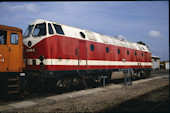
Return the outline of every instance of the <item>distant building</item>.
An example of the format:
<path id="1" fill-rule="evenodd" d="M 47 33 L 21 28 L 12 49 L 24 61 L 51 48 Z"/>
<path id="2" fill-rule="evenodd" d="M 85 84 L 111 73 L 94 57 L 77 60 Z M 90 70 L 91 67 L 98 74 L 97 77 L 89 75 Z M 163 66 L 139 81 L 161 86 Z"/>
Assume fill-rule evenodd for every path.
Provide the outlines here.
<path id="1" fill-rule="evenodd" d="M 160 58 L 157 56 L 155 56 L 151 55 L 152 68 L 152 69 L 156 70 L 154 69 L 160 69 Z"/>
<path id="2" fill-rule="evenodd" d="M 169 69 L 169 61 L 164 61 L 160 62 L 160 68 L 163 69 Z"/>

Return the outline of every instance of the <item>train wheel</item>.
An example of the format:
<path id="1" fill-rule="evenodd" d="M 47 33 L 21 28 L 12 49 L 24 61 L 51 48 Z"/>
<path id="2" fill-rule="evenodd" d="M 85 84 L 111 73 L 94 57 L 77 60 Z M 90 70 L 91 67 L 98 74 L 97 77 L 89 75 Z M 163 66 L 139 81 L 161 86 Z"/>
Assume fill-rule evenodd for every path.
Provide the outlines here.
<path id="1" fill-rule="evenodd" d="M 134 80 L 135 80 L 135 74 L 133 70 L 130 72 L 131 77 L 131 81 Z"/>
<path id="2" fill-rule="evenodd" d="M 106 84 L 109 84 L 111 80 L 111 72 L 107 72 Z"/>
<path id="3" fill-rule="evenodd" d="M 146 77 L 146 72 L 145 71 L 141 71 L 140 74 L 140 78 L 145 79 Z"/>
<path id="4" fill-rule="evenodd" d="M 36 90 L 36 85 L 33 78 L 29 77 L 31 78 L 27 78 L 25 82 L 25 87 L 26 91 L 28 91 L 30 93 L 34 93 Z"/>
<path id="5" fill-rule="evenodd" d="M 129 80 L 129 85 L 132 85 L 132 79 L 133 81 L 132 77 L 133 79 L 132 75 L 130 75 Z"/>
<path id="6" fill-rule="evenodd" d="M 151 76 L 151 71 L 147 71 L 149 72 L 146 72 L 146 76 L 149 77 Z"/>

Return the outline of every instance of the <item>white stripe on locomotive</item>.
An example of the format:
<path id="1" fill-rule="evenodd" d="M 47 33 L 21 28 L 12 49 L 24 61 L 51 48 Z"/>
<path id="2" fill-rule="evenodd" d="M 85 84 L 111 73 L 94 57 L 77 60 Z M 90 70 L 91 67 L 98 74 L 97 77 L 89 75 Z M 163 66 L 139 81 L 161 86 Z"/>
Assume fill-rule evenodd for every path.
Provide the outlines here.
<path id="1" fill-rule="evenodd" d="M 88 66 L 151 66 L 151 62 L 138 62 L 122 61 L 111 61 L 95 60 L 86 60 L 88 61 L 84 60 L 70 59 L 44 59 L 43 61 L 44 65 L 72 65 L 76 66 L 77 65 L 78 67 L 78 63 L 80 66 L 90 65 Z M 40 65 L 41 61 L 38 59 L 27 59 L 27 64 L 29 65 L 33 65 L 33 60 L 37 61 L 36 62 L 36 65 Z M 79 60 L 79 64 L 78 62 Z"/>

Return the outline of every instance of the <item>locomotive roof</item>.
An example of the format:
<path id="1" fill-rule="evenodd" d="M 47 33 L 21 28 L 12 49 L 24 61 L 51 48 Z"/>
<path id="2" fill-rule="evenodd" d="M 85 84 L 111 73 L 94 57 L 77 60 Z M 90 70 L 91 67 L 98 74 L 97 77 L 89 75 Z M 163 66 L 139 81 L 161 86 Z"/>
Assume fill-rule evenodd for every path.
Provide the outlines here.
<path id="1" fill-rule="evenodd" d="M 76 38 L 82 39 L 85 40 L 93 41 L 103 43 L 119 46 L 124 47 L 130 48 L 138 50 L 150 52 L 149 51 L 147 47 L 147 46 L 133 42 L 128 41 L 123 39 L 123 40 L 113 36 L 104 35 L 100 33 L 98 33 L 84 29 L 78 28 L 73 26 L 62 24 L 55 22 L 42 19 L 38 19 L 30 23 L 30 25 L 33 25 L 46 22 L 47 23 L 53 23 L 61 26 L 65 34 L 65 36 Z M 87 35 L 88 34 L 89 34 L 88 38 L 83 39 L 80 35 L 79 33 L 82 32 Z M 91 39 L 90 37 L 91 34 Z"/>
<path id="2" fill-rule="evenodd" d="M 12 30 L 18 31 L 22 32 L 22 30 L 18 28 L 9 26 L 1 25 L 0 24 L 0 28 L 2 28 Z"/>

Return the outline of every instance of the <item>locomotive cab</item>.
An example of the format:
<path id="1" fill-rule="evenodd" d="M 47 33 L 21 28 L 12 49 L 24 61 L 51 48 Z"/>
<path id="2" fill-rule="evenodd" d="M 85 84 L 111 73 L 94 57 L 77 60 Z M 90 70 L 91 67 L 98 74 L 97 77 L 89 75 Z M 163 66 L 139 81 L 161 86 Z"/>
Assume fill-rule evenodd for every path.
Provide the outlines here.
<path id="1" fill-rule="evenodd" d="M 48 59 L 51 58 L 53 53 L 52 52 L 51 47 L 52 49 L 52 44 L 51 46 L 52 41 L 50 40 L 54 35 L 56 32 L 63 33 L 63 32 L 56 23 L 54 26 L 53 22 L 49 21 L 48 22 L 44 20 L 39 19 L 34 21 L 28 26 L 28 27 L 26 31 L 23 36 L 24 50 L 24 57 L 26 65 L 25 71 L 27 76 L 28 73 L 27 81 L 28 85 L 33 84 L 32 81 L 37 81 L 36 83 L 38 88 L 36 89 L 40 89 L 41 85 L 40 87 L 39 83 L 42 84 L 41 82 L 44 80 L 41 80 L 45 77 L 46 78 L 51 77 L 47 74 L 51 72 L 51 69 L 52 61 Z M 27 88 L 30 89 L 34 89 L 32 88 Z M 48 69 L 48 73 L 47 71 Z M 34 79 L 31 79 L 32 78 Z"/>
<path id="2" fill-rule="evenodd" d="M 21 77 L 19 76 L 24 76 L 25 74 L 26 73 L 22 73 L 24 65 L 23 58 L 23 49 L 22 34 L 22 30 L 18 28 L 1 25 L 0 26 L 0 88 L 2 92 L 1 94 L 4 95 L 16 93 L 19 93 L 23 86 L 20 83 Z"/>
<path id="3" fill-rule="evenodd" d="M 39 19 L 34 21 L 33 21 L 28 27 L 26 31 L 23 36 L 24 50 L 24 57 L 26 64 L 26 70 L 42 70 L 46 68 L 50 69 L 49 68 L 51 67 L 45 65 L 45 64 L 50 65 L 53 63 L 47 59 L 52 57 L 51 49 L 49 48 L 52 48 L 51 45 L 52 47 L 51 43 L 54 43 L 50 40 L 51 36 L 52 38 L 55 34 L 60 35 L 65 33 L 62 30 L 61 26 L 50 21 L 47 21 Z M 46 46 L 47 45 L 49 46 Z"/>
<path id="4" fill-rule="evenodd" d="M 29 26 L 26 31 L 23 37 L 25 38 L 29 38 L 27 37 L 31 38 L 31 35 L 33 37 L 38 37 L 47 35 L 46 34 L 46 23 L 42 23 L 34 25 L 29 25 Z M 34 28 L 34 29 L 33 30 L 33 28 Z"/>
<path id="5" fill-rule="evenodd" d="M 24 45 L 24 57 L 26 64 L 26 70 L 32 69 L 33 70 L 38 70 L 44 67 L 45 60 L 44 62 L 43 60 L 49 56 L 49 53 L 44 52 L 49 48 L 47 48 L 45 47 L 46 41 L 42 41 L 45 39 L 50 36 L 53 32 L 51 26 L 46 22 L 44 20 L 38 19 L 29 25 L 26 31 L 23 36 L 24 37 L 23 41 Z M 42 43 L 41 45 L 37 44 L 41 41 L 43 42 Z M 34 24 L 35 23 L 37 24 Z"/>

